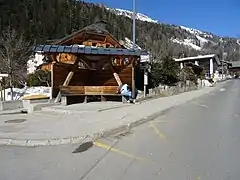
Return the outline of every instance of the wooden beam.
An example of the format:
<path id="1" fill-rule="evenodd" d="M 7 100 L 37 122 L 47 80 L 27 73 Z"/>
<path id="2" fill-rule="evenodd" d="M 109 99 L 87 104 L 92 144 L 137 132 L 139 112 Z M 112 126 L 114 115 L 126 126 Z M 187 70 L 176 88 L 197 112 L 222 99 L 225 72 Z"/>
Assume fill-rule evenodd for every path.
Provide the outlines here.
<path id="1" fill-rule="evenodd" d="M 53 95 L 54 81 L 54 72 L 53 74 L 54 70 L 54 66 L 56 62 L 52 62 L 51 67 L 51 94 L 50 99 L 53 99 Z"/>
<path id="2" fill-rule="evenodd" d="M 91 70 L 95 70 L 89 66 L 89 64 L 82 59 L 79 59 L 79 62 L 83 63 L 87 69 Z"/>
<path id="3" fill-rule="evenodd" d="M 63 84 L 63 86 L 67 86 L 72 78 L 74 74 L 73 70 L 72 72 L 71 70 L 68 75 Z M 55 103 L 58 103 L 60 101 L 61 95 L 61 93 L 60 90 L 55 100 Z"/>
<path id="4" fill-rule="evenodd" d="M 74 71 L 70 71 L 68 74 L 68 75 L 65 80 L 63 84 L 63 86 L 68 86 L 68 85 L 70 82 L 74 74 Z M 57 103 L 60 101 L 61 97 L 61 91 L 59 91 L 57 96 L 54 102 Z M 76 65 L 79 61 L 76 59 L 74 65 Z"/>
<path id="5" fill-rule="evenodd" d="M 60 91 L 61 91 L 63 95 L 117 95 L 117 90 L 118 86 L 60 86 Z"/>
<path id="6" fill-rule="evenodd" d="M 55 62 L 57 61 L 56 56 L 55 54 L 51 54 L 50 57 L 54 63 Z"/>
<path id="7" fill-rule="evenodd" d="M 113 66 L 112 65 L 111 61 L 110 60 L 109 65 L 110 67 L 113 72 L 113 75 L 118 84 L 118 86 L 122 85 L 122 82 L 119 76 L 116 72 Z M 112 58 L 111 57 L 111 59 L 112 59 Z"/>

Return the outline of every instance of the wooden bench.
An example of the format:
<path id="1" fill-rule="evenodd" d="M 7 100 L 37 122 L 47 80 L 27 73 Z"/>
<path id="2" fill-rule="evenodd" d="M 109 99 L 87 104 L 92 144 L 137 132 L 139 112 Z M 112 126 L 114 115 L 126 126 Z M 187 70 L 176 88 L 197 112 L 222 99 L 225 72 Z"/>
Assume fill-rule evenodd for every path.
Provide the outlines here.
<path id="1" fill-rule="evenodd" d="M 107 99 L 112 99 L 109 97 L 117 97 L 121 98 L 121 101 L 124 102 L 126 101 L 124 97 L 120 94 L 117 93 L 117 90 L 118 86 L 59 86 L 61 94 L 61 101 L 63 105 L 65 105 L 69 104 L 67 98 L 70 97 L 74 97 L 81 96 L 85 99 L 84 100 L 83 102 L 87 103 L 88 101 L 88 97 L 98 97 L 100 96 L 101 101 L 107 101 Z"/>

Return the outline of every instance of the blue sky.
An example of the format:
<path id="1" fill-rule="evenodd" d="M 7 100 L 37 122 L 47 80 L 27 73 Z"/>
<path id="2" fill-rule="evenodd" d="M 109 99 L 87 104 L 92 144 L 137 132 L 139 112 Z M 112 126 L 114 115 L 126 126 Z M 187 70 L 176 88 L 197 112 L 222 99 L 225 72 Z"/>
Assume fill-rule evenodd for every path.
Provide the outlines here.
<path id="1" fill-rule="evenodd" d="M 207 31 L 217 35 L 224 36 L 240 37 L 240 0 L 136 0 L 136 7 L 137 11 L 147 15 L 153 19 L 160 20 L 158 21 L 171 24 L 182 25 L 194 28 L 201 30 Z M 88 2 L 101 3 L 113 8 L 118 8 L 132 10 L 132 0 L 84 0 Z"/>

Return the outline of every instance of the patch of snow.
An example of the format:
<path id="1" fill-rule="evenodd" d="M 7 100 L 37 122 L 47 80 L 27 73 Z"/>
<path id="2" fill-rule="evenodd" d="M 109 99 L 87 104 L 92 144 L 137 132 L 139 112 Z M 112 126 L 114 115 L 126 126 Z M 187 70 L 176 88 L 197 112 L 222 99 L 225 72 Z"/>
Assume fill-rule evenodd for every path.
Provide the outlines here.
<path id="1" fill-rule="evenodd" d="M 204 36 L 206 38 L 212 38 L 214 37 L 210 34 L 199 30 L 193 28 L 189 28 L 184 26 L 180 26 L 180 28 L 185 30 L 191 33 L 191 34 Z"/>
<path id="2" fill-rule="evenodd" d="M 193 43 L 191 39 L 186 39 L 182 40 L 178 39 L 172 39 L 171 38 L 172 42 L 185 45 L 186 46 L 187 46 L 196 50 L 200 50 L 203 48 L 199 46 L 198 46 Z"/>
<path id="3" fill-rule="evenodd" d="M 13 100 L 23 99 L 21 98 L 23 97 L 33 95 L 47 95 L 45 96 L 50 97 L 51 91 L 51 87 L 48 87 L 41 86 L 37 87 L 26 87 L 19 89 L 21 88 L 13 88 Z M 10 101 L 11 99 L 11 89 L 9 88 L 7 89 L 5 89 L 5 97 L 6 101 Z M 2 93 L 3 94 L 4 94 L 4 90 L 3 89 L 1 94 L 0 92 L 0 98 Z"/>
<path id="4" fill-rule="evenodd" d="M 211 87 L 214 85 L 208 81 L 210 80 L 203 80 L 203 82 L 204 86 Z"/>
<path id="5" fill-rule="evenodd" d="M 180 26 L 181 28 L 182 29 L 183 29 L 193 34 L 202 34 L 203 32 L 199 30 L 193 28 L 189 28 L 184 26 Z"/>
<path id="6" fill-rule="evenodd" d="M 124 42 L 123 46 L 129 49 L 132 49 L 133 47 L 133 43 L 129 38 L 125 37 L 125 41 L 124 39 L 123 44 Z M 141 47 L 136 44 L 135 43 L 135 48 L 139 49 L 139 50 L 143 49 Z"/>
<path id="7" fill-rule="evenodd" d="M 128 17 L 128 18 L 132 18 L 133 14 L 133 12 L 128 10 L 119 9 L 119 8 L 114 9 L 108 8 L 106 6 L 106 9 L 111 11 L 118 15 L 122 15 Z M 142 21 L 150 22 L 154 23 L 158 23 L 158 21 L 156 20 L 154 20 L 147 16 L 141 13 L 136 13 L 136 19 Z"/>
<path id="8" fill-rule="evenodd" d="M 237 42 L 238 45 L 240 45 L 240 39 L 238 39 Z"/>
<path id="9" fill-rule="evenodd" d="M 202 37 L 200 36 L 203 36 L 207 38 L 208 37 L 213 35 L 210 35 L 206 33 L 196 29 L 192 28 L 184 27 L 185 26 L 181 26 L 180 25 L 181 29 L 183 29 L 194 35 L 200 42 L 200 43 L 202 47 L 205 43 L 209 42 L 209 40 Z"/>
<path id="10" fill-rule="evenodd" d="M 202 36 L 196 35 L 197 39 L 199 40 L 201 44 L 205 44 L 206 43 L 210 41 L 206 39 L 201 37 Z"/>

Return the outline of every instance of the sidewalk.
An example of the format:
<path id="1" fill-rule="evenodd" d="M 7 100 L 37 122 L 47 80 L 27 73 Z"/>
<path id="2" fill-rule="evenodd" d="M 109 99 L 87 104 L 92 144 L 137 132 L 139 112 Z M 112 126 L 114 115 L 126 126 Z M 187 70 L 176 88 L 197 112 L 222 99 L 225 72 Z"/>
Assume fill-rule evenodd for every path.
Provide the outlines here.
<path id="1" fill-rule="evenodd" d="M 164 111 L 168 109 L 199 97 L 223 86 L 226 82 L 219 84 L 214 87 L 207 87 L 203 89 L 184 93 L 173 96 L 156 99 L 143 102 L 141 104 L 125 105 L 111 107 L 104 109 L 94 109 L 82 111 L 78 111 L 77 109 L 71 111 L 68 106 L 64 111 L 58 110 L 53 111 L 49 108 L 42 112 L 37 112 L 30 114 L 12 113 L 14 114 L 0 114 L 0 145 L 11 145 L 28 146 L 51 145 L 74 143 L 80 143 L 86 138 L 90 138 L 95 139 L 110 133 L 118 133 L 122 131 L 126 131 L 133 127 L 153 119 L 160 115 Z"/>

